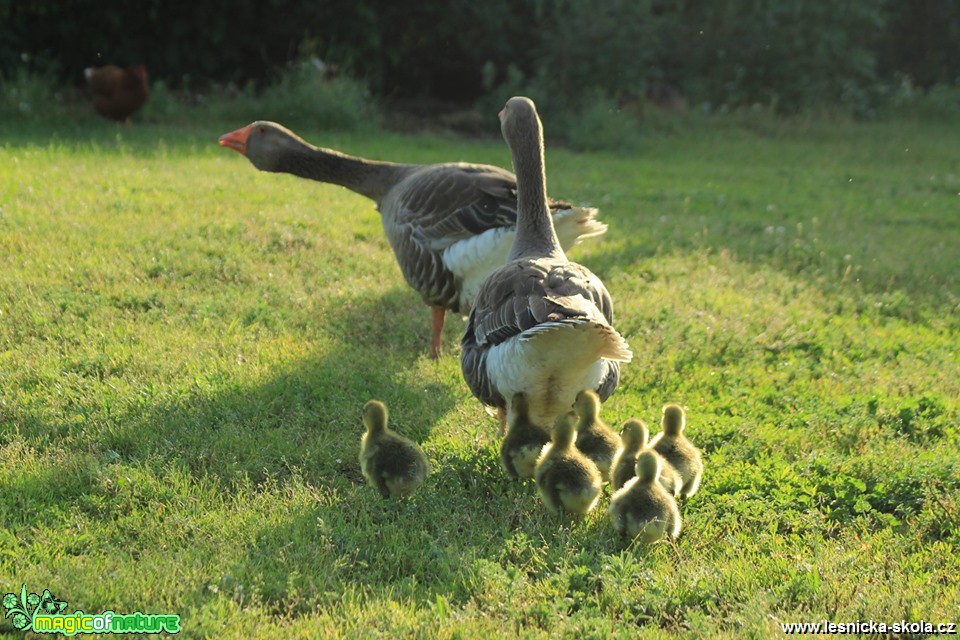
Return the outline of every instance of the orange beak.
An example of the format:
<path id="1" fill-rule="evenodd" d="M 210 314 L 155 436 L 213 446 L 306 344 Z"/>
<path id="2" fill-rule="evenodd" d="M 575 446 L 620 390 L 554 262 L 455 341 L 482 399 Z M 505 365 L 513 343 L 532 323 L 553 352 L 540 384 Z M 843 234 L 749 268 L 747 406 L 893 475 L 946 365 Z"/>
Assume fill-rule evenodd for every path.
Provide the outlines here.
<path id="1" fill-rule="evenodd" d="M 219 146 L 230 148 L 242 154 L 246 153 L 248 137 L 252 129 L 252 124 L 229 133 L 222 135 L 219 139 Z"/>

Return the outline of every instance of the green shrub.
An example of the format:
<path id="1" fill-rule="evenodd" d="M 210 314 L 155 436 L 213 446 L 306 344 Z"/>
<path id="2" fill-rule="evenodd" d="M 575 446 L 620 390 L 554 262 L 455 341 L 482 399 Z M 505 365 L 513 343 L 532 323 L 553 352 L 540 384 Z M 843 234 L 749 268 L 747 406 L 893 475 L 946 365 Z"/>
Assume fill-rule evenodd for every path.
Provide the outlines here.
<path id="1" fill-rule="evenodd" d="M 591 102 L 579 113 L 568 119 L 565 129 L 568 141 L 574 148 L 582 150 L 600 150 L 604 149 L 625 150 L 636 148 L 639 143 L 640 126 L 635 116 L 619 109 L 614 102 L 608 99 L 599 98 Z"/>
<path id="2" fill-rule="evenodd" d="M 56 88 L 56 81 L 52 74 L 32 74 L 23 69 L 19 69 L 9 78 L 0 77 L 0 117 L 9 118 L 31 118 L 55 115 L 60 110 L 62 97 L 57 94 Z"/>
<path id="3" fill-rule="evenodd" d="M 277 121 L 292 126 L 297 124 L 324 129 L 353 130 L 379 126 L 380 122 L 380 113 L 369 92 L 362 83 L 346 77 L 338 77 L 327 81 L 319 71 L 302 64 L 279 77 L 278 81 L 261 91 L 257 91 L 251 83 L 239 92 L 210 93 L 204 101 L 210 113 L 219 118 L 246 120 L 264 119 Z"/>

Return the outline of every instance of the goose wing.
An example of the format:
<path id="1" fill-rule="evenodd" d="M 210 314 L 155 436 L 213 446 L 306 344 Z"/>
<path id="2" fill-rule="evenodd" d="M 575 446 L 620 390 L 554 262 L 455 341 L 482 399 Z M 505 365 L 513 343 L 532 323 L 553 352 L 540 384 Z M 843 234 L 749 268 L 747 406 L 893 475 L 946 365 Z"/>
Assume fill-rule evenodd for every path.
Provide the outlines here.
<path id="1" fill-rule="evenodd" d="M 524 332 L 542 326 L 565 321 L 592 320 L 612 326 L 613 308 L 609 294 L 601 281 L 587 269 L 575 263 L 546 259 L 530 259 L 510 262 L 493 273 L 484 284 L 471 312 L 461 345 L 461 371 L 473 394 L 485 405 L 504 407 L 506 402 L 487 373 L 486 362 L 490 348 Z M 598 391 L 603 400 L 615 389 L 619 375 L 619 363 L 611 362 L 611 374 Z"/>
<path id="2" fill-rule="evenodd" d="M 611 299 L 604 285 L 592 272 L 576 263 L 546 259 L 515 260 L 491 274 L 478 296 L 466 332 L 472 331 L 478 345 L 495 345 L 543 323 L 575 319 L 594 320 L 613 325 L 613 308 Z"/>
<path id="3" fill-rule="evenodd" d="M 441 251 L 455 242 L 497 228 L 516 224 L 516 183 L 512 173 L 496 167 L 455 163 L 426 166 L 407 177 L 399 187 L 392 213 L 394 224 L 411 228 L 425 246 L 434 251 Z"/>

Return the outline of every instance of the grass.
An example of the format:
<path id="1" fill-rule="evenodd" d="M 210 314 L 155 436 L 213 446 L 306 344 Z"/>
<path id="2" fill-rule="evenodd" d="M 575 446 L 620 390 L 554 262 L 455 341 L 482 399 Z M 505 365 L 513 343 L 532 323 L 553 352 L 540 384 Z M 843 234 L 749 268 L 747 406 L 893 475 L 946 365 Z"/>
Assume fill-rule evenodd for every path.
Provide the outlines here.
<path id="1" fill-rule="evenodd" d="M 702 490 L 682 507 L 685 528 L 677 544 L 638 548 L 616 538 L 602 506 L 580 523 L 563 522 L 546 513 L 533 486 L 508 481 L 499 465 L 496 424 L 471 397 L 458 370 L 460 319 L 450 320 L 441 361 L 427 360 L 428 312 L 403 282 L 370 202 L 339 188 L 256 172 L 243 158 L 215 146 L 216 137 L 245 121 L 152 122 L 124 130 L 89 118 L 0 122 L 0 592 L 50 589 L 74 611 L 175 612 L 183 616 L 183 637 L 649 637 L 779 636 L 781 621 L 960 620 L 960 453 L 960 250 L 960 129 L 953 123 L 695 123 L 668 135 L 649 133 L 630 155 L 547 150 L 551 194 L 600 206 L 611 232 L 572 253 L 604 279 L 617 305 L 617 324 L 636 354 L 602 415 L 616 426 L 633 415 L 654 423 L 666 401 L 688 406 L 689 436 L 704 449 L 706 469 Z M 362 480 L 357 463 L 362 403 L 373 397 L 386 401 L 398 430 L 422 443 L 436 470 L 423 490 L 408 502 L 382 501 Z M 501 142 L 363 132 L 348 134 L 303 129 L 307 140 L 370 157 L 421 162 L 461 159 L 509 165 Z M 0 633 L 20 638 L 6 619 Z"/>

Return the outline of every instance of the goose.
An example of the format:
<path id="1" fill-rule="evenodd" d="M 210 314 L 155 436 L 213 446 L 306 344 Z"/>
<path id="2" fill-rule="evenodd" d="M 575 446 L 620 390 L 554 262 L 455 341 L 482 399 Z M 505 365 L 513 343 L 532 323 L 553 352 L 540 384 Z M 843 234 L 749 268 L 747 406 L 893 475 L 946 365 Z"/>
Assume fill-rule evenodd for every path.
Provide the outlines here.
<path id="1" fill-rule="evenodd" d="M 551 438 L 548 430 L 531 422 L 527 414 L 527 403 L 526 396 L 522 393 L 517 393 L 512 400 L 514 411 L 513 418 L 508 427 L 506 435 L 501 445 L 501 458 L 504 468 L 510 477 L 518 479 L 525 479 L 533 477 L 536 462 L 545 444 L 549 442 Z"/>
<path id="2" fill-rule="evenodd" d="M 605 482 L 609 482 L 612 460 L 621 445 L 621 439 L 610 427 L 599 418 L 600 402 L 599 396 L 593 390 L 584 390 L 577 394 L 573 407 L 579 418 L 576 447 L 596 464 Z"/>
<path id="3" fill-rule="evenodd" d="M 557 416 L 553 430 L 551 442 L 545 445 L 536 465 L 534 476 L 538 490 L 546 506 L 551 512 L 559 514 L 584 515 L 594 508 L 599 498 L 602 485 L 602 479 L 599 471 L 594 463 L 573 446 L 577 436 L 576 427 L 576 415 L 571 412 Z"/>
<path id="4" fill-rule="evenodd" d="M 635 467 L 638 456 L 644 450 L 652 451 L 656 456 L 661 458 L 661 473 L 659 479 L 661 485 L 673 496 L 677 496 L 682 486 L 682 480 L 674 467 L 655 451 L 648 448 L 649 431 L 645 422 L 637 419 L 630 419 L 624 425 L 620 434 L 622 444 L 615 455 L 612 463 L 610 479 L 611 488 L 615 491 L 623 487 L 631 478 L 636 477 Z"/>
<path id="5" fill-rule="evenodd" d="M 650 447 L 658 453 L 675 468 L 682 480 L 682 486 L 678 494 L 683 497 L 690 497 L 696 493 L 700 485 L 703 469 L 702 459 L 700 452 L 683 434 L 686 416 L 683 408 L 675 404 L 668 404 L 663 407 L 662 430 L 650 443 Z"/>
<path id="6" fill-rule="evenodd" d="M 411 495 L 422 485 L 430 469 L 426 456 L 417 444 L 393 431 L 387 426 L 388 412 L 386 405 L 380 401 L 372 400 L 364 404 L 362 416 L 366 431 L 362 437 L 359 458 L 362 473 L 371 485 L 375 487 L 384 498 L 397 497 L 405 497 Z"/>
<path id="7" fill-rule="evenodd" d="M 506 264 L 492 273 L 482 284 L 469 317 L 461 345 L 461 369 L 471 391 L 485 406 L 496 408 L 503 433 L 511 411 L 507 400 L 522 391 L 527 396 L 530 420 L 537 424 L 551 424 L 557 416 L 570 410 L 577 393 L 584 389 L 596 390 L 601 400 L 606 400 L 617 386 L 621 362 L 627 362 L 633 357 L 626 341 L 613 327 L 613 308 L 611 299 L 601 280 L 586 268 L 567 259 L 548 211 L 544 166 L 543 131 L 534 103 L 526 97 L 512 97 L 500 113 L 502 134 L 510 148 L 517 177 L 518 208 L 517 233 Z"/>
<path id="8" fill-rule="evenodd" d="M 517 210 L 516 179 L 512 173 L 494 166 L 460 163 L 421 165 L 374 161 L 314 146 L 278 123 L 260 120 L 220 137 L 219 144 L 245 155 L 257 170 L 292 174 L 299 177 L 343 186 L 376 202 L 383 227 L 406 282 L 418 293 L 431 310 L 432 328 L 429 358 L 438 359 L 446 311 L 467 314 L 485 277 L 505 263 L 516 232 Z M 568 249 L 585 238 L 603 234 L 608 226 L 596 219 L 597 210 L 549 200 L 561 244 Z"/>
<path id="9" fill-rule="evenodd" d="M 666 491 L 658 481 L 661 470 L 661 459 L 648 449 L 639 455 L 636 464 L 636 477 L 632 479 L 612 496 L 608 511 L 609 516 L 617 532 L 622 535 L 646 543 L 652 543 L 665 538 L 674 539 L 679 535 L 681 527 L 681 519 L 675 498 Z"/>

